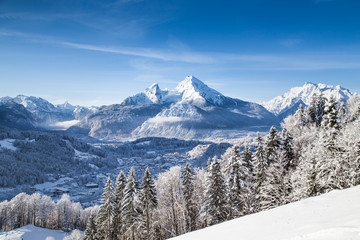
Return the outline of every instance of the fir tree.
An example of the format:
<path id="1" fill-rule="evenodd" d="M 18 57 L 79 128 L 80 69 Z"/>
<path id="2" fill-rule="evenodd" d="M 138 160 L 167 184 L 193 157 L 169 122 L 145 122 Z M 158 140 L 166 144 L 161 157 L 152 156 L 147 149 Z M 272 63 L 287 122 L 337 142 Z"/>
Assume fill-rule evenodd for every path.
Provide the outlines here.
<path id="1" fill-rule="evenodd" d="M 117 239 L 121 239 L 122 236 L 124 231 L 122 221 L 122 201 L 124 197 L 124 192 L 126 184 L 126 179 L 125 175 L 123 171 L 122 172 L 121 170 L 116 179 L 115 199 L 115 215 L 113 223 L 114 233 L 117 237 Z"/>
<path id="2" fill-rule="evenodd" d="M 283 176 L 284 170 L 279 160 L 274 160 L 268 167 L 265 172 L 265 179 L 264 183 L 260 187 L 259 191 L 260 199 L 260 206 L 261 210 L 264 210 L 276 207 L 286 203 L 286 194 L 287 196 L 286 188 L 284 185 Z"/>
<path id="3" fill-rule="evenodd" d="M 241 176 L 240 167 L 241 169 L 241 159 L 239 150 L 239 146 L 234 146 L 232 154 L 230 158 L 226 167 L 226 171 L 228 176 L 226 182 L 228 187 L 227 196 L 229 204 L 229 219 L 232 219 L 241 216 L 244 210 L 244 199 L 242 193 L 245 186 L 245 182 L 243 180 L 243 176 Z"/>
<path id="4" fill-rule="evenodd" d="M 216 156 L 211 163 L 209 167 L 209 173 L 207 177 L 206 182 L 205 202 L 202 210 L 203 214 L 206 218 L 209 225 L 213 225 L 225 221 L 227 217 L 228 213 L 227 209 L 226 192 L 225 184 L 223 176 L 220 168 L 220 164 Z"/>
<path id="5" fill-rule="evenodd" d="M 103 239 L 110 240 L 112 237 L 112 223 L 115 213 L 115 206 L 114 202 L 115 202 L 114 188 L 110 178 L 109 176 L 105 185 L 102 200 L 102 204 L 100 207 L 99 213 L 98 213 L 96 221 L 97 229 L 97 238 L 99 239 Z"/>
<path id="6" fill-rule="evenodd" d="M 89 219 L 88 220 L 84 235 L 84 240 L 97 240 L 96 235 L 97 231 L 96 230 L 96 226 L 95 221 L 93 215 L 90 215 Z"/>
<path id="7" fill-rule="evenodd" d="M 151 236 L 151 227 L 152 221 L 151 223 L 153 209 L 157 206 L 158 202 L 157 203 L 156 191 L 154 181 L 149 170 L 149 168 L 146 168 L 142 181 L 141 186 L 141 188 L 139 196 L 139 202 L 140 208 L 143 218 L 145 218 L 146 232 L 146 239 L 150 240 Z"/>
<path id="8" fill-rule="evenodd" d="M 277 150 L 279 149 L 280 143 L 278 136 L 278 132 L 275 127 L 271 127 L 265 141 L 265 150 L 266 164 L 269 165 L 273 162 L 278 159 L 278 152 Z"/>
<path id="9" fill-rule="evenodd" d="M 306 115 L 303 104 L 300 104 L 297 110 L 294 115 L 296 119 L 298 126 L 301 128 L 306 125 L 307 122 Z"/>
<path id="10" fill-rule="evenodd" d="M 243 214 L 248 214 L 254 211 L 255 198 L 254 179 L 254 172 L 253 155 L 248 145 L 245 145 L 241 160 L 240 171 L 241 181 L 243 185 L 243 190 L 241 194 L 243 197 L 244 201 L 244 205 Z"/>
<path id="11" fill-rule="evenodd" d="M 126 230 L 124 233 L 127 237 L 127 239 L 130 239 L 135 240 L 135 236 L 136 232 L 135 232 L 139 218 L 138 206 L 137 189 L 138 183 L 136 179 L 136 176 L 134 168 L 131 168 L 129 174 L 127 181 L 127 184 L 124 190 L 124 196 L 122 202 L 122 210 L 121 208 L 122 215 L 122 219 L 124 226 Z"/>
<path id="12" fill-rule="evenodd" d="M 186 164 L 186 165 L 183 170 L 182 175 L 182 190 L 185 203 L 186 225 L 187 232 L 188 231 L 192 231 L 196 230 L 196 219 L 198 216 L 196 205 L 194 201 L 194 174 L 190 164 Z"/>
<path id="13" fill-rule="evenodd" d="M 286 128 L 284 127 L 281 133 L 281 150 L 282 164 L 286 172 L 287 171 L 292 167 L 296 167 L 293 165 L 295 165 L 294 161 L 295 159 L 295 155 L 293 149 L 293 139 L 292 135 L 288 132 Z"/>
<path id="14" fill-rule="evenodd" d="M 320 126 L 323 119 L 323 116 L 325 112 L 326 98 L 322 95 L 324 94 L 320 93 L 316 100 L 316 126 L 318 127 Z"/>
<path id="15" fill-rule="evenodd" d="M 256 202 L 255 203 L 255 207 L 254 211 L 256 212 L 259 211 L 260 203 L 260 195 L 259 190 L 261 186 L 262 186 L 265 179 L 266 162 L 264 149 L 263 144 L 264 146 L 263 140 L 260 135 L 261 134 L 257 133 L 256 144 L 256 150 L 254 158 L 254 163 L 255 191 L 255 198 Z"/>
<path id="16" fill-rule="evenodd" d="M 316 123 L 317 119 L 317 99 L 318 97 L 316 93 L 313 93 L 313 95 L 311 97 L 310 103 L 306 110 L 307 120 L 308 123 Z"/>

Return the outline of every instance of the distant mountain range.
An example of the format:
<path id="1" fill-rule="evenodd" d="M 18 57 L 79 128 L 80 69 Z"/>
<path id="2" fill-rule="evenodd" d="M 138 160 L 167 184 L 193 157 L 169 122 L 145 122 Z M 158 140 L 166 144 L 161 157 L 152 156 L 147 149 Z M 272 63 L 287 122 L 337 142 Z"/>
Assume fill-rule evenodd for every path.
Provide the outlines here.
<path id="1" fill-rule="evenodd" d="M 308 82 L 300 87 L 296 87 L 292 88 L 282 96 L 278 96 L 274 98 L 269 101 L 260 103 L 269 111 L 273 113 L 281 119 L 282 119 L 291 114 L 295 113 L 301 103 L 306 106 L 310 104 L 311 98 L 314 93 L 318 94 L 322 93 L 324 97 L 328 99 L 331 95 L 334 96 L 337 101 L 347 101 L 351 96 L 356 95 L 349 90 L 341 87 L 340 85 L 334 86 L 328 85 L 320 83 L 318 84 Z"/>
<path id="2" fill-rule="evenodd" d="M 153 84 L 143 92 L 127 98 L 122 103 L 99 107 L 92 107 L 74 106 L 68 103 L 53 105 L 44 99 L 37 97 L 19 95 L 13 98 L 7 97 L 0 98 L 0 124 L 12 127 L 27 128 L 41 127 L 51 129 L 66 129 L 70 133 L 89 135 L 96 138 L 115 139 L 134 139 L 144 137 L 171 137 L 183 139 L 221 138 L 236 138 L 244 134 L 248 131 L 259 131 L 266 130 L 273 125 L 278 126 L 283 118 L 295 112 L 300 104 L 309 105 L 312 94 L 321 92 L 327 99 L 331 94 L 339 101 L 345 101 L 355 94 L 339 86 L 333 86 L 322 84 L 306 83 L 301 87 L 294 87 L 283 95 L 261 104 L 253 103 L 225 96 L 193 76 L 187 76 L 174 90 L 160 89 L 159 84 Z"/>
<path id="3" fill-rule="evenodd" d="M 278 125 L 279 121 L 277 117 L 258 104 L 244 101 L 238 99 L 227 97 L 215 90 L 209 87 L 195 77 L 190 76 L 185 78 L 174 90 L 161 89 L 157 84 L 153 84 L 143 92 L 127 98 L 120 104 L 111 105 L 102 107 L 94 113 L 88 115 L 75 126 L 70 129 L 70 131 L 84 130 L 88 131 L 89 135 L 98 138 L 115 138 L 162 137 L 172 137 L 184 139 L 201 138 L 209 138 L 221 136 L 226 137 L 227 132 L 242 131 L 249 129 L 256 129 L 267 128 L 273 125 Z"/>

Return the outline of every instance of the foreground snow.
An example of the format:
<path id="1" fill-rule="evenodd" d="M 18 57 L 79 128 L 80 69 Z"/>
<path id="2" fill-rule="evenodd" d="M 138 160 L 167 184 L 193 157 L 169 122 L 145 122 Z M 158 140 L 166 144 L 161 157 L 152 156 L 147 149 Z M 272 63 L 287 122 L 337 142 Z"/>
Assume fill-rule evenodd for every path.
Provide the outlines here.
<path id="1" fill-rule="evenodd" d="M 33 225 L 29 225 L 7 232 L 0 232 L 0 240 L 64 240 L 62 239 L 70 234 L 66 233 L 60 230 L 53 230 L 37 227 Z"/>
<path id="2" fill-rule="evenodd" d="M 190 233 L 174 238 L 179 240 L 186 239 L 204 239 L 208 240 L 215 239 L 232 239 L 255 240 L 329 240 L 355 240 L 360 239 L 360 186 L 348 189 L 335 191 L 319 196 L 307 199 L 270 210 L 247 216 Z"/>

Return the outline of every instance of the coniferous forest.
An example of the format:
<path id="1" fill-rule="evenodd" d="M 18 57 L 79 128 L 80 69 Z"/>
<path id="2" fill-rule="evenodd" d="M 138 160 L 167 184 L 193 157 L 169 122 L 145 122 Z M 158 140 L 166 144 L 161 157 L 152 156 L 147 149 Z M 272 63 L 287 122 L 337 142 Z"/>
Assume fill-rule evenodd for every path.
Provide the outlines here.
<path id="1" fill-rule="evenodd" d="M 10 230 L 28 224 L 54 229 L 72 230 L 79 229 L 84 231 L 84 239 L 104 239 L 108 240 L 123 239 L 166 239 L 222 222 L 328 192 L 332 190 L 352 187 L 360 183 L 360 97 L 355 96 L 346 103 L 338 103 L 331 97 L 328 101 L 321 95 L 313 95 L 311 103 L 308 107 L 300 105 L 295 114 L 285 118 L 280 129 L 272 127 L 266 136 L 259 134 L 250 144 L 243 146 L 233 146 L 220 158 L 209 159 L 206 169 L 193 168 L 189 163 L 183 168 L 176 166 L 154 178 L 147 168 L 142 176 L 137 176 L 133 167 L 126 176 L 122 170 L 115 180 L 107 179 L 100 206 L 83 209 L 79 203 L 71 202 L 66 194 L 58 202 L 54 203 L 49 197 L 36 194 L 29 195 L 22 193 L 10 200 L 0 203 L 0 230 Z"/>

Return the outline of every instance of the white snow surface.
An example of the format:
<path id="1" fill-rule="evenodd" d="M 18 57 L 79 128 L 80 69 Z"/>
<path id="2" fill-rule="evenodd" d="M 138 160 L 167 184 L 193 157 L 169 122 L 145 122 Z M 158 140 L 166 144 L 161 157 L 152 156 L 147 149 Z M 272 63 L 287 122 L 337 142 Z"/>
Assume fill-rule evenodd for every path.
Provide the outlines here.
<path id="1" fill-rule="evenodd" d="M 26 226 L 6 232 L 0 232 L 0 240 L 61 240 L 65 237 L 69 235 L 71 233 L 66 233 L 60 230 L 52 230 L 44 228 L 37 227 L 33 225 L 26 225 Z"/>
<path id="2" fill-rule="evenodd" d="M 261 102 L 262 105 L 269 111 L 277 115 L 287 110 L 293 106 L 301 100 L 304 104 L 309 105 L 311 100 L 312 95 L 315 93 L 319 94 L 321 92 L 325 98 L 329 99 L 331 95 L 334 96 L 337 101 L 346 101 L 355 94 L 344 88 L 339 85 L 335 86 L 323 84 L 322 83 L 316 84 L 308 82 L 300 87 L 296 87 L 292 88 L 282 96 L 278 96 L 274 98 L 267 102 Z"/>
<path id="3" fill-rule="evenodd" d="M 18 150 L 17 149 L 13 144 L 13 141 L 14 143 L 15 139 L 7 139 L 9 138 L 1 140 L 0 141 L 0 148 L 4 148 L 14 151 Z"/>
<path id="4" fill-rule="evenodd" d="M 237 219 L 179 236 L 171 239 L 181 240 L 200 239 L 213 240 L 224 239 L 228 240 L 232 239 L 253 240 L 351 240 L 360 240 L 360 186 L 342 190 L 336 190 L 329 193 L 292 203 L 266 211 L 242 217 Z"/>

